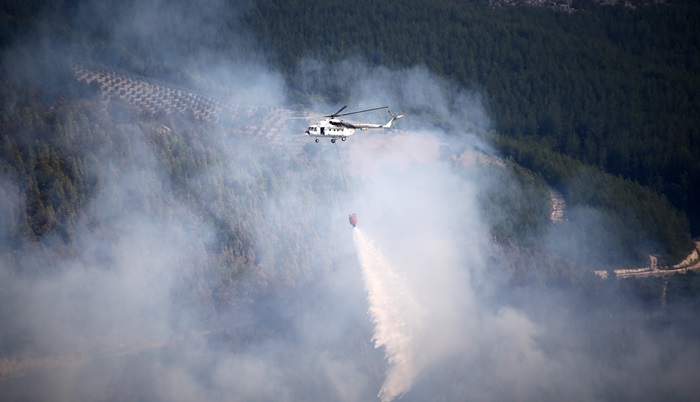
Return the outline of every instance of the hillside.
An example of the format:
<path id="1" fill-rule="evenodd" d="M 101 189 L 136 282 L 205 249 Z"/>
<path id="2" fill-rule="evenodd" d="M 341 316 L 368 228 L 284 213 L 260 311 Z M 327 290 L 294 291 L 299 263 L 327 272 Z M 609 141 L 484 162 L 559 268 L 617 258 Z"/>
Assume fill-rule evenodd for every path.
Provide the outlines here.
<path id="1" fill-rule="evenodd" d="M 34 115 L 52 122 L 53 129 L 31 131 L 40 141 L 33 159 L 33 141 L 7 136 L 4 142 L 17 145 L 22 166 L 35 168 L 12 173 L 36 183 L 36 213 L 44 211 L 44 220 L 16 206 L 27 205 L 10 181 L 4 184 L 4 207 L 16 220 L 3 245 L 4 276 L 17 286 L 4 290 L 2 384 L 5 397 L 41 396 L 50 382 L 72 383 L 72 373 L 83 379 L 92 370 L 106 374 L 97 381 L 114 381 L 132 397 L 142 392 L 131 376 L 122 376 L 112 366 L 128 365 L 138 376 L 170 375 L 172 369 L 207 375 L 235 375 L 239 368 L 222 368 L 213 352 L 244 357 L 253 348 L 256 361 L 277 365 L 285 379 L 305 354 L 326 353 L 325 342 L 345 361 L 352 361 L 377 381 L 381 376 L 382 356 L 368 351 L 371 336 L 363 317 L 365 305 L 351 285 L 358 275 L 344 243 L 346 208 L 360 208 L 361 225 L 370 233 L 396 235 L 396 230 L 417 225 L 457 245 L 465 234 L 487 230 L 492 234 L 469 240 L 464 252 L 472 262 L 486 259 L 488 271 L 473 264 L 475 280 L 528 292 L 542 285 L 584 293 L 598 289 L 607 301 L 601 308 L 621 309 L 614 284 L 592 284 L 575 261 L 551 254 L 553 250 L 531 237 L 528 244 L 512 243 L 521 219 L 498 208 L 528 211 L 535 202 L 538 219 L 552 226 L 549 188 L 531 173 L 471 147 L 449 143 L 449 138 L 401 129 L 388 135 L 366 134 L 348 139 L 340 155 L 348 175 L 353 202 L 348 204 L 335 152 L 327 143 L 295 148 L 285 125 L 254 126 L 273 108 L 249 114 L 256 108 L 221 106 L 235 124 L 213 124 L 195 113 L 208 98 L 182 89 L 177 99 L 200 99 L 181 109 L 153 105 L 169 105 L 167 82 L 153 83 L 135 75 L 83 70 L 69 70 L 78 96 L 65 98 Z M 322 343 L 307 347 L 290 340 L 284 341 L 285 354 L 266 357 L 266 342 L 282 342 L 291 331 L 301 337 L 307 325 L 355 327 L 347 336 L 325 335 Z M 444 233 L 421 223 L 421 216 L 432 222 L 442 209 L 427 208 L 416 189 L 447 179 L 448 189 L 439 184 L 434 202 L 447 195 L 452 214 L 440 217 L 459 226 Z M 637 320 L 634 315 L 589 335 L 605 342 L 622 342 L 629 334 L 618 331 Z M 455 203 L 457 196 L 465 201 L 473 198 L 470 186 L 484 186 L 477 221 Z M 671 310 L 688 296 L 665 284 L 666 321 L 681 313 Z M 33 310 L 14 315 L 28 296 L 59 319 L 53 319 Z M 85 76 L 121 76 L 92 92 Z M 312 389 L 294 388 L 295 396 L 337 395 L 333 389 Z M 129 88 L 147 88 L 161 96 L 147 104 Z M 442 393 L 454 396 L 465 377 L 456 375 Z M 114 400 L 121 394 L 108 387 L 95 386 L 97 391 Z M 49 300 L 74 300 L 65 307 L 49 307 Z M 590 357 L 605 365 L 605 348 Z M 420 212 L 413 223 L 405 221 L 405 211 Z M 146 391 L 163 397 L 150 379 Z M 306 370 L 323 370 L 315 357 Z M 357 304 L 348 307 L 337 298 L 350 297 Z M 571 347 L 582 348 L 593 339 L 586 337 Z M 478 297 L 492 298 L 502 290 L 493 289 Z M 24 320 L 38 314 L 43 319 L 32 325 Z M 75 209 L 69 208 L 71 199 L 83 200 Z M 636 349 L 636 341 L 627 339 L 624 344 Z M 76 194 L 62 203 L 60 194 Z M 76 322 L 78 333 L 64 325 Z M 468 186 L 451 195 L 453 186 Z M 491 236 L 501 237 L 499 242 L 488 244 Z M 414 397 L 421 398 L 422 387 L 418 385 Z M 476 247 L 486 240 L 485 254 Z M 153 366 L 152 360 L 163 362 L 167 367 Z M 388 253 L 396 246 L 384 241 Z M 52 281 L 37 287 L 47 275 Z M 71 191 L 72 182 L 85 184 Z M 38 384 L 28 393 L 27 382 Z M 50 338 L 33 328 L 44 328 Z M 310 377 L 296 379 L 305 385 Z M 592 313 L 579 310 L 580 318 Z M 405 191 L 415 195 L 404 200 Z M 333 318 L 341 312 L 345 320 Z M 385 198 L 389 205 L 376 204 Z"/>
<path id="2" fill-rule="evenodd" d="M 512 143 L 507 156 L 517 158 L 528 151 L 513 152 L 514 148 L 540 147 L 645 186 L 664 196 L 688 218 L 692 235 L 700 235 L 698 209 L 700 193 L 693 184 L 700 181 L 700 155 L 696 95 L 700 87 L 697 70 L 699 9 L 693 1 L 629 8 L 586 3 L 586 12 L 568 13 L 529 7 L 492 8 L 484 2 L 432 2 L 413 0 L 399 6 L 380 3 L 348 5 L 343 3 L 299 4 L 293 2 L 255 1 L 238 8 L 215 3 L 198 11 L 177 2 L 158 11 L 137 3 L 123 3 L 110 15 L 111 1 L 98 6 L 85 5 L 84 12 L 97 17 L 80 20 L 68 4 L 57 5 L 40 14 L 41 2 L 22 8 L 8 5 L 3 11 L 7 40 L 24 37 L 33 48 L 62 49 L 83 64 L 105 65 L 191 88 L 200 88 L 227 97 L 236 87 L 251 95 L 254 72 L 248 65 L 264 65 L 286 87 L 277 96 L 297 108 L 315 103 L 340 104 L 361 85 L 357 80 L 365 68 L 354 63 L 403 69 L 425 66 L 431 71 L 483 99 L 486 115 L 473 119 L 481 129 L 495 129 Z M 43 44 L 31 35 L 22 37 L 27 26 L 55 34 Z M 116 23 L 114 30 L 107 21 L 132 19 L 138 28 L 129 34 Z M 234 61 L 242 77 L 226 76 L 221 60 Z M 316 21 L 334 21 L 336 29 L 324 29 Z M 147 19 L 176 22 L 155 25 L 148 29 Z M 228 21 L 229 32 L 218 28 L 220 20 Z M 180 8 L 198 18 L 182 18 Z M 14 54 L 12 59 L 21 60 L 27 54 Z M 27 72 L 42 74 L 35 66 Z M 346 80 L 333 79 L 341 73 Z M 416 115 L 422 110 L 405 110 Z M 548 182 L 556 189 L 560 182 Z M 688 239 L 682 248 L 691 248 Z M 161 38 L 170 38 L 164 46 Z"/>
<path id="3" fill-rule="evenodd" d="M 252 130 L 261 115 L 288 116 L 274 109 L 221 104 L 221 125 L 202 119 L 199 104 L 209 104 L 209 97 L 182 89 L 176 93 L 166 82 L 152 83 L 136 75 L 81 68 L 67 71 L 75 92 L 31 114 L 38 124 L 31 132 L 25 123 L 22 137 L 4 136 L 5 144 L 11 144 L 20 161 L 16 170 L 5 170 L 5 177 L 22 177 L 34 190 L 24 193 L 17 191 L 22 181 L 3 181 L 3 276 L 13 287 L 3 287 L 2 395 L 9 397 L 42 397 L 53 382 L 72 384 L 72 389 L 94 396 L 97 391 L 111 401 L 124 394 L 170 396 L 158 388 L 155 378 L 185 370 L 187 376 L 224 376 L 228 383 L 250 368 L 231 366 L 215 356 L 223 353 L 232 362 L 251 359 L 302 385 L 289 389 L 299 397 L 340 395 L 322 380 L 320 389 L 308 381 L 323 377 L 326 366 L 307 361 L 293 349 L 320 358 L 331 350 L 344 364 L 358 365 L 362 378 L 355 381 L 374 383 L 381 378 L 382 355 L 371 352 L 366 306 L 356 291 L 359 272 L 347 250 L 346 208 L 358 208 L 362 228 L 375 234 L 390 256 L 394 246 L 381 233 L 394 237 L 410 228 L 445 241 L 444 223 L 462 247 L 479 290 L 470 294 L 490 309 L 490 298 L 502 299 L 496 305 L 515 303 L 541 285 L 574 293 L 566 302 L 575 311 L 574 329 L 601 340 L 590 345 L 569 336 L 573 343 L 559 346 L 552 343 L 557 333 L 548 342 L 608 366 L 610 356 L 628 356 L 642 346 L 623 328 L 658 323 L 685 330 L 683 303 L 697 303 L 680 284 L 695 279 L 676 276 L 662 287 L 591 282 L 592 272 L 556 253 L 524 224 L 530 218 L 541 222 L 540 229 L 563 224 L 551 221 L 551 190 L 533 173 L 474 148 L 450 142 L 450 137 L 399 129 L 390 135 L 364 134 L 349 139 L 338 154 L 347 171 L 352 202 L 348 203 L 334 150 L 329 143 L 300 146 L 286 124 L 267 124 Z M 658 311 L 661 289 L 666 312 L 657 319 L 626 315 L 628 296 L 650 304 L 647 311 Z M 455 373 L 440 393 L 446 397 L 460 396 L 461 366 L 445 366 Z M 190 393 L 211 397 L 236 390 L 241 386 L 218 383 Z M 601 308 L 615 312 L 595 330 L 584 328 Z M 520 303 L 522 313 L 541 323 L 537 303 Z M 167 94 L 177 93 L 177 99 L 199 99 L 184 108 L 160 106 L 170 104 Z M 599 292 L 599 306 L 586 311 L 578 300 Z M 307 333 L 318 325 L 325 330 L 338 326 L 349 331 L 320 335 Z M 291 374 L 300 363 L 316 374 L 300 377 Z M 51 312 L 55 319 L 23 304 L 28 299 Z M 570 321 L 565 312 L 549 311 L 547 319 Z M 426 390 L 419 384 L 410 394 L 420 399 Z M 94 93 L 85 78 L 93 76 L 99 84 Z M 268 341 L 283 346 L 282 355 L 269 348 Z M 452 212 L 445 215 L 435 202 L 445 202 Z M 126 364 L 135 375 L 122 375 L 119 368 Z M 665 355 L 676 353 L 669 346 L 657 345 Z M 96 391 L 76 385 L 73 375 Z M 150 88 L 139 97 L 130 88 Z M 429 271 L 440 280 L 440 264 Z M 122 392 L 98 384 L 116 383 Z M 515 293 L 505 298 L 499 293 L 513 288 Z M 471 201 L 481 205 L 473 216 Z M 431 204 L 422 199 L 435 191 Z M 97 383 L 84 382 L 89 372 Z M 149 94 L 162 94 L 147 104 Z"/>
<path id="4" fill-rule="evenodd" d="M 654 259 L 661 268 L 679 263 L 693 246 L 687 215 L 658 190 L 559 148 L 551 129 L 537 139 L 518 131 L 517 107 L 505 108 L 494 81 L 504 72 L 495 67 L 479 86 L 450 74 L 441 55 L 457 48 L 433 46 L 445 37 L 433 18 L 456 23 L 448 31 L 483 19 L 479 29 L 511 19 L 529 33 L 530 22 L 553 14 L 515 14 L 468 3 L 411 1 L 354 8 L 339 3 L 309 8 L 305 2 L 253 1 L 242 4 L 166 2 L 11 3 L 4 7 L 0 91 L 0 400 L 346 400 L 549 400 L 559 398 L 589 400 L 691 399 L 698 394 L 698 297 L 700 281 L 694 271 L 603 281 L 594 271 L 639 267 Z M 301 135 L 308 122 L 297 117 L 333 112 L 340 105 L 361 109 L 385 105 L 406 114 L 394 130 L 360 131 L 343 142 L 314 141 Z M 385 41 L 401 40 L 394 18 L 416 39 L 390 53 Z M 321 14 L 352 35 L 314 25 L 288 25 L 289 21 L 318 21 Z M 386 121 L 384 111 L 354 116 L 367 122 Z M 360 218 L 355 229 L 347 223 L 349 212 Z M 422 47 L 436 53 L 424 64 Z M 683 161 L 681 170 L 692 178 L 692 168 Z M 674 127 L 687 128 L 692 116 Z"/>
<path id="5" fill-rule="evenodd" d="M 666 6 L 649 6 L 632 9 L 620 7 L 594 7 L 583 13 L 563 13 L 547 9 L 524 7 L 489 8 L 478 2 L 404 2 L 400 6 L 377 3 L 350 6 L 338 3 L 306 7 L 303 13 L 295 13 L 295 5 L 287 2 L 261 1 L 244 20 L 246 26 L 268 50 L 269 58 L 286 76 L 295 99 L 319 92 L 332 100 L 351 92 L 354 82 L 339 82 L 331 78 L 340 73 L 352 73 L 353 68 L 337 61 L 358 56 L 374 65 L 389 65 L 401 68 L 423 65 L 453 83 L 469 89 L 484 97 L 489 121 L 481 123 L 526 147 L 535 146 L 564 155 L 651 188 L 665 196 L 688 216 L 693 234 L 700 233 L 697 207 L 700 201 L 696 183 L 700 182 L 700 156 L 696 93 L 700 90 L 700 78 L 697 73 L 700 13 L 696 3 L 688 2 Z M 337 20 L 337 29 L 325 31 L 314 21 Z M 326 62 L 313 68 L 307 67 L 318 59 Z M 370 18 L 360 19 L 360 9 L 366 10 Z"/>

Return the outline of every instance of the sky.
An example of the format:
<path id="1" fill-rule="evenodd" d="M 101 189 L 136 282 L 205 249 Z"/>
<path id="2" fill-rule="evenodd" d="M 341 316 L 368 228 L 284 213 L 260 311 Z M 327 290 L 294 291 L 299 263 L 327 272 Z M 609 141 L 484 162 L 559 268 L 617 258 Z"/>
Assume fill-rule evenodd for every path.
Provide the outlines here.
<path id="1" fill-rule="evenodd" d="M 3 353 L 13 357 L 4 359 L 0 396 L 14 399 L 91 400 L 211 400 L 260 401 L 337 400 L 341 401 L 394 400 L 601 400 L 691 399 L 697 392 L 699 349 L 682 327 L 650 327 L 646 316 L 657 311 L 602 286 L 597 296 L 554 285 L 511 283 L 507 271 L 549 263 L 525 251 L 505 248 L 492 239 L 482 195 L 515 186 L 515 177 L 490 164 L 459 165 L 445 151 L 498 153 L 480 134 L 493 126 L 483 107 L 484 94 L 451 85 L 420 65 L 399 69 L 372 67 L 354 56 L 336 63 L 306 59 L 300 62 L 299 75 L 312 65 L 341 77 L 353 110 L 389 105 L 394 112 L 407 114 L 391 132 L 360 132 L 342 143 L 323 142 L 285 153 L 284 145 L 293 134 L 291 124 L 277 131 L 282 148 L 271 149 L 246 137 L 231 136 L 226 125 L 214 125 L 203 131 L 180 136 L 213 151 L 213 160 L 189 179 L 191 195 L 183 196 L 153 142 L 153 125 L 114 121 L 107 137 L 121 144 L 124 154 L 110 154 L 112 145 L 97 141 L 88 145 L 98 158 L 87 173 L 103 179 L 77 220 L 69 224 L 74 244 L 66 251 L 55 234 L 12 250 L 14 229 L 23 206 L 23 186 L 8 174 L 0 175 L 1 307 Z M 207 2 L 196 8 L 160 1 L 130 3 L 114 14 L 96 2 L 78 6 L 75 18 L 102 27 L 108 40 L 119 46 L 139 40 L 157 44 L 152 55 L 189 72 L 199 93 L 221 96 L 220 88 L 231 89 L 231 98 L 223 101 L 275 108 L 293 104 L 282 76 L 261 59 L 229 59 L 203 48 L 198 55 L 178 55 L 176 43 L 188 35 L 210 37 L 222 29 L 237 29 L 235 17 L 248 9 L 232 11 L 221 2 Z M 38 60 L 65 56 L 40 30 L 29 32 L 3 51 L 2 67 L 45 88 L 53 85 L 33 68 Z M 238 255 L 224 261 L 255 261 L 253 270 L 226 276 L 215 270 L 226 255 L 228 237 L 221 234 L 241 229 L 253 255 Z M 241 51 L 259 46 L 241 29 Z M 308 107 L 323 114 L 340 106 L 319 102 Z M 387 120 L 380 110 L 359 117 L 372 123 Z M 351 211 L 360 217 L 357 230 L 346 223 Z M 547 232 L 541 241 L 557 248 Z"/>

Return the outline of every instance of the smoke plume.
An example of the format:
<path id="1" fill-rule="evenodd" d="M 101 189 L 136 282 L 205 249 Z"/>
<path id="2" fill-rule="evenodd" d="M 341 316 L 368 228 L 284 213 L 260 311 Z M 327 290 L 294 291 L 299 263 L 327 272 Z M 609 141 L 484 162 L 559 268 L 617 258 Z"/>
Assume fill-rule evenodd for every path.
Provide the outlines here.
<path id="1" fill-rule="evenodd" d="M 25 84 L 43 108 L 36 114 L 13 93 L 3 92 L 3 111 L 10 110 L 28 124 L 3 124 L 3 148 L 16 141 L 20 154 L 38 143 L 36 153 L 80 178 L 79 210 L 43 237 L 25 239 L 33 185 L 8 169 L 0 174 L 0 400 L 334 401 L 403 400 L 691 400 L 700 393 L 695 298 L 676 288 L 684 304 L 658 310 L 653 286 L 635 288 L 632 282 L 601 281 L 581 272 L 579 284 L 518 282 L 517 278 L 560 268 L 541 250 L 563 248 L 556 231 L 547 229 L 524 247 L 494 237 L 485 193 L 498 195 L 515 187 L 516 179 L 496 157 L 485 133 L 493 127 L 479 93 L 452 85 L 423 66 L 375 67 L 353 57 L 334 63 L 308 58 L 300 62 L 293 77 L 319 91 L 301 100 L 292 97 L 284 75 L 265 61 L 266 52 L 236 23 L 254 4 L 232 8 L 226 1 L 170 2 L 155 0 L 103 8 L 103 2 L 77 3 L 69 23 L 100 33 L 91 57 L 116 69 L 130 66 L 129 77 L 145 74 L 138 61 L 127 61 L 130 46 L 153 56 L 149 88 L 184 87 L 231 106 L 218 124 L 193 120 L 190 112 L 151 113 L 121 99 L 90 92 L 84 83 L 47 74 L 55 66 L 66 66 L 81 58 L 70 38 L 49 36 L 40 25 L 13 39 L 2 53 L 3 73 Z M 347 104 L 349 111 L 388 105 L 393 113 L 406 113 L 393 130 L 358 132 L 344 142 L 306 142 L 298 123 L 285 119 L 299 103 L 323 116 Z M 218 53 L 220 33 L 233 31 L 235 52 Z M 384 124 L 389 116 L 382 111 L 353 116 L 359 121 Z M 214 44 L 191 55 L 178 52 L 180 42 Z M 565 238 L 567 250 L 575 248 L 586 227 Z M 514 210 L 497 211 L 499 222 L 515 220 Z M 347 212 L 357 212 L 359 225 L 354 231 L 347 223 Z M 60 125 L 30 124 L 50 115 Z M 22 169 L 42 168 L 35 154 Z M 321 93 L 338 93 L 338 99 L 322 98 Z M 54 183 L 42 177 L 42 189 Z M 643 303 L 629 294 L 644 294 Z"/>

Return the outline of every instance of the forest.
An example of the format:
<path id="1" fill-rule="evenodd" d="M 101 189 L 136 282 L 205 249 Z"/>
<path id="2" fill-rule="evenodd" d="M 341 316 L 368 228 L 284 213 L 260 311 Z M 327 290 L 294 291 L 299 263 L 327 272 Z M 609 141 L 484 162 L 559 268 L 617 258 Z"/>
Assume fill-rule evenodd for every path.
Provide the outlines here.
<path id="1" fill-rule="evenodd" d="M 55 33 L 51 40 L 59 44 L 70 42 L 74 60 L 99 63 L 183 85 L 202 85 L 203 79 L 177 67 L 168 57 L 156 58 L 156 35 L 173 35 L 177 48 L 166 50 L 201 65 L 214 58 L 258 60 L 270 63 L 283 74 L 290 104 L 304 104 L 320 97 L 329 103 L 341 102 L 355 83 L 336 79 L 332 64 L 348 58 L 359 58 L 373 65 L 403 68 L 422 64 L 452 83 L 481 95 L 491 122 L 480 122 L 482 132 L 493 132 L 500 153 L 541 175 L 549 185 L 561 191 L 570 203 L 589 202 L 604 205 L 623 220 L 612 225 L 630 225 L 626 243 L 637 244 L 645 240 L 632 233 L 651 232 L 665 247 L 655 251 L 672 264 L 693 248 L 689 236 L 700 234 L 700 189 L 700 117 L 693 111 L 700 110 L 699 41 L 700 8 L 694 2 L 675 4 L 671 7 L 599 7 L 572 13 L 529 7 L 491 9 L 480 2 L 432 2 L 413 0 L 397 4 L 373 3 L 267 1 L 255 1 L 241 8 L 221 6 L 219 18 L 241 21 L 242 29 L 225 33 L 206 26 L 186 33 L 166 24 L 148 38 L 127 36 L 115 41 L 96 18 L 75 18 L 71 1 L 43 7 L 41 1 L 5 5 L 4 16 L 7 42 L 33 25 Z M 584 167 L 601 181 L 573 180 Z M 305 60 L 324 60 L 318 67 L 307 69 Z M 115 6 L 107 1 L 96 12 Z"/>
<path id="2" fill-rule="evenodd" d="M 526 7 L 490 9 L 477 2 L 441 2 L 407 1 L 399 4 L 327 2 L 297 6 L 291 2 L 261 1 L 245 22 L 271 53 L 270 59 L 287 74 L 289 83 L 302 94 L 313 92 L 318 81 L 298 79 L 297 63 L 300 57 L 334 60 L 357 54 L 374 64 L 407 66 L 423 64 L 459 85 L 481 92 L 487 99 L 487 109 L 498 132 L 524 147 L 535 146 L 568 156 L 608 173 L 626 178 L 664 195 L 690 218 L 693 234 L 700 234 L 700 194 L 696 184 L 700 182 L 700 123 L 698 119 L 700 80 L 697 67 L 700 63 L 700 9 L 694 1 L 668 7 L 643 7 L 633 10 L 620 7 L 601 7 L 589 12 L 562 13 L 551 10 Z M 342 96 L 342 83 L 320 86 L 333 89 L 327 96 Z M 319 71 L 316 80 L 333 79 L 327 72 Z M 332 21 L 334 29 L 326 29 L 322 21 Z M 515 157 L 520 154 L 511 150 L 505 154 Z"/>
<path id="3" fill-rule="evenodd" d="M 5 363 L 40 356 L 83 362 L 80 371 L 103 379 L 110 399 L 226 399 L 227 391 L 253 390 L 247 397 L 263 400 L 365 400 L 376 395 L 385 362 L 374 340 L 366 300 L 355 264 L 356 256 L 346 232 L 348 193 L 368 183 L 348 181 L 336 167 L 342 156 L 307 143 L 295 154 L 273 146 L 255 131 L 275 109 L 250 93 L 281 97 L 285 110 L 346 103 L 366 71 L 428 71 L 440 83 L 432 88 L 457 89 L 482 103 L 487 117 L 456 108 L 452 97 L 447 116 L 424 104 L 399 111 L 445 134 L 452 147 L 441 148 L 442 177 L 451 187 L 443 203 L 415 214 L 433 217 L 454 209 L 449 240 L 470 279 L 454 283 L 461 303 L 454 326 L 438 321 L 431 330 L 458 330 L 459 338 L 488 329 L 472 340 L 479 351 L 463 350 L 443 366 L 430 367 L 408 400 L 426 400 L 434 389 L 444 400 L 465 399 L 477 388 L 482 399 L 510 399 L 525 394 L 541 401 L 585 377 L 583 399 L 622 400 L 636 396 L 683 397 L 693 394 L 692 386 L 674 386 L 678 373 L 693 373 L 697 324 L 700 282 L 696 273 L 631 280 L 598 280 L 591 270 L 645 266 L 653 253 L 664 267 L 685 259 L 700 232 L 700 35 L 700 5 L 691 1 L 629 8 L 574 1 L 574 13 L 524 6 L 491 8 L 486 1 L 410 0 L 397 2 L 264 0 L 235 2 L 43 1 L 6 1 L 0 9 L 0 231 L 0 397 L 26 397 L 24 377 L 4 377 Z M 237 105 L 220 121 L 206 121 L 189 112 L 150 111 L 75 79 L 75 66 L 99 69 Z M 503 391 L 488 375 L 498 371 L 508 381 L 509 365 L 552 378 L 564 366 L 563 381 L 549 387 L 532 380 Z M 500 162 L 467 168 L 456 160 L 473 136 L 490 146 L 476 152 Z M 552 190 L 566 200 L 567 219 L 554 225 L 549 217 Z M 250 373 L 273 372 L 274 394 L 244 383 Z M 420 268 L 419 283 L 428 289 L 441 272 L 437 263 Z M 648 366 L 661 380 L 626 393 Z M 471 198 L 487 230 L 482 234 L 465 212 Z M 505 344 L 526 361 L 517 363 L 494 352 Z M 349 397 L 334 387 L 357 378 L 360 385 Z M 157 344 L 168 345 L 130 353 L 128 345 Z M 162 391 L 183 380 L 182 396 Z M 488 369 L 475 376 L 473 362 L 487 362 Z M 100 364 L 119 366 L 126 361 L 121 377 Z M 410 238 L 414 228 L 407 224 L 397 238 Z M 410 169 L 424 187 L 435 183 Z M 226 82 L 228 67 L 243 78 Z M 383 86 L 400 93 L 399 79 Z M 483 186 L 473 195 L 465 183 Z"/>

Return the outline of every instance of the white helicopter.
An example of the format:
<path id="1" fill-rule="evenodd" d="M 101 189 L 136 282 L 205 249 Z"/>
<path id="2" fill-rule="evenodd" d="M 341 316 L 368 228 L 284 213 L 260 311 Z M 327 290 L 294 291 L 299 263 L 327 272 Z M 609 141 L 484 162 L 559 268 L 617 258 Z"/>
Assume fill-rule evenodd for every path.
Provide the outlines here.
<path id="1" fill-rule="evenodd" d="M 348 106 L 344 106 L 339 110 L 331 115 L 323 116 L 326 118 L 306 128 L 305 135 L 315 137 L 315 142 L 319 143 L 319 138 L 330 138 L 333 144 L 339 137 L 343 142 L 358 129 L 363 131 L 369 129 L 379 129 L 392 128 L 396 120 L 403 117 L 403 115 L 395 115 L 388 111 L 392 118 L 385 124 L 379 124 L 351 122 L 340 119 L 338 117 L 361 113 L 388 108 L 387 106 L 340 114 Z"/>

